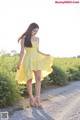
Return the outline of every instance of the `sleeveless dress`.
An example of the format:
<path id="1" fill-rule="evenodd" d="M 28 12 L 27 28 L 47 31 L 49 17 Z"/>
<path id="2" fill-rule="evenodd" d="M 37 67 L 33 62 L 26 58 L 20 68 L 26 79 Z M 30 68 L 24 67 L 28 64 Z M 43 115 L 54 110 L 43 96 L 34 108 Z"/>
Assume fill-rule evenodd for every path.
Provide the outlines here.
<path id="1" fill-rule="evenodd" d="M 41 70 L 41 80 L 44 80 L 44 76 L 45 77 L 50 74 L 53 70 L 51 66 L 53 65 L 53 58 L 50 56 L 44 55 L 38 52 L 37 50 L 39 45 L 38 40 L 34 41 L 30 41 L 32 42 L 32 47 L 25 47 L 24 54 L 20 65 L 20 69 L 18 70 L 17 70 L 15 78 L 18 84 L 27 84 L 27 81 L 30 79 L 32 79 L 32 83 L 35 83 L 35 78 L 33 70 L 36 71 Z"/>

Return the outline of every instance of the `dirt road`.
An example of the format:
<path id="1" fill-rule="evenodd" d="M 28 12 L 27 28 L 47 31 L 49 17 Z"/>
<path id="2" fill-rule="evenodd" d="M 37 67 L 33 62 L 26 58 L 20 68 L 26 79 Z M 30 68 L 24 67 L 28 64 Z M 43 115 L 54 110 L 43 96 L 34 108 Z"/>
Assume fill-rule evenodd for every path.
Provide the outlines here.
<path id="1" fill-rule="evenodd" d="M 43 101 L 42 100 L 43 108 L 44 109 L 36 108 L 32 107 L 26 108 L 23 110 L 17 111 L 12 115 L 10 116 L 10 120 L 80 120 L 80 81 L 76 82 L 70 85 L 63 87 L 59 89 L 55 89 L 59 92 L 60 91 L 60 93 L 56 95 L 56 93 L 54 97 L 54 95 L 52 95 L 51 99 L 49 96 L 47 100 Z M 48 91 L 48 95 L 49 93 L 51 96 L 51 92 L 53 93 L 55 92 L 58 93 L 54 90 L 50 91 L 50 94 Z M 63 92 L 61 92 L 62 89 Z"/>
<path id="2" fill-rule="evenodd" d="M 50 116 L 55 116 L 52 118 L 55 118 L 55 120 L 80 120 L 80 91 L 78 90 L 76 90 L 76 91 L 69 94 L 70 93 L 65 93 L 63 94 L 48 100 L 44 102 L 42 103 L 44 103 L 44 107 L 47 113 L 49 113 Z"/>

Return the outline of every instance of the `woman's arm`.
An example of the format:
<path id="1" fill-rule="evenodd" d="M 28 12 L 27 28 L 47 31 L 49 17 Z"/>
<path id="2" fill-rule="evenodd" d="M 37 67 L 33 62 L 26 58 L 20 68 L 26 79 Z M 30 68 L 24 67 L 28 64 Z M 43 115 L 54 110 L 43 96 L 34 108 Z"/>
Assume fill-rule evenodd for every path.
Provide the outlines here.
<path id="1" fill-rule="evenodd" d="M 20 67 L 20 66 L 24 53 L 24 40 L 25 39 L 21 40 L 21 49 L 20 53 L 19 60 L 17 68 L 18 70 Z"/>
<path id="2" fill-rule="evenodd" d="M 44 55 L 51 56 L 48 54 L 46 54 L 38 50 L 40 49 L 38 47 L 37 51 L 42 54 Z M 39 37 L 38 39 L 38 45 L 39 43 Z"/>

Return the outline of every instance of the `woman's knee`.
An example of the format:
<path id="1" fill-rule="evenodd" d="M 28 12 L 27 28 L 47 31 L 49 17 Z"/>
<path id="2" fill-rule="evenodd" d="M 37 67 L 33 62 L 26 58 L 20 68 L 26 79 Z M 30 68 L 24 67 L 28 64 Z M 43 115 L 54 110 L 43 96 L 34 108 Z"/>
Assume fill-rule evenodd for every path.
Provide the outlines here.
<path id="1" fill-rule="evenodd" d="M 38 71 L 34 71 L 35 77 L 36 80 L 39 81 L 41 80 L 41 71 L 40 70 Z"/>
<path id="2" fill-rule="evenodd" d="M 26 82 L 28 83 L 32 83 L 32 79 L 30 79 Z"/>
<path id="3" fill-rule="evenodd" d="M 39 75 L 37 75 L 36 78 L 37 81 L 40 81 L 41 80 L 41 76 Z"/>

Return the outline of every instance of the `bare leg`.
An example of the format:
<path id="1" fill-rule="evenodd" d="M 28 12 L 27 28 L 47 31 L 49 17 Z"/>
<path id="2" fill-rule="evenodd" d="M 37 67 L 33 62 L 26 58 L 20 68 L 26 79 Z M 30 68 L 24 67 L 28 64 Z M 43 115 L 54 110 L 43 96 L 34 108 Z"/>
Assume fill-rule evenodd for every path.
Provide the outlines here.
<path id="1" fill-rule="evenodd" d="M 32 93 L 32 79 L 28 80 L 27 84 L 27 88 L 29 96 L 30 105 L 32 106 L 36 106 L 37 107 L 38 106 Z"/>
<path id="2" fill-rule="evenodd" d="M 38 71 L 34 71 L 35 75 L 36 83 L 35 84 L 36 94 L 35 98 L 37 103 L 38 103 L 38 107 L 42 107 L 42 106 L 40 102 L 40 98 L 41 86 L 41 71 L 39 69 Z"/>

